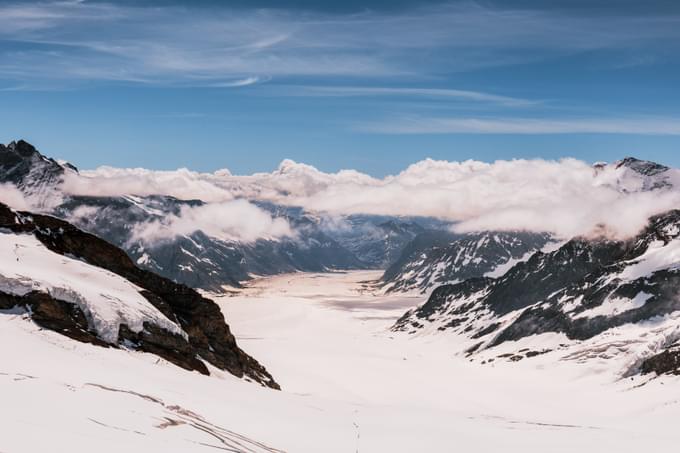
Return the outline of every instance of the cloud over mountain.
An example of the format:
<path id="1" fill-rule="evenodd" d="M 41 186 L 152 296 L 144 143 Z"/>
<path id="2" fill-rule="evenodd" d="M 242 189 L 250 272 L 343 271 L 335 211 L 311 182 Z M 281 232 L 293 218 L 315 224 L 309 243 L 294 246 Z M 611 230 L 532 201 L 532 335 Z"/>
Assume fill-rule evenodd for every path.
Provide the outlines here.
<path id="1" fill-rule="evenodd" d="M 13 209 L 18 210 L 25 210 L 29 209 L 31 205 L 24 194 L 14 184 L 4 183 L 0 185 L 0 202 L 5 204 Z"/>
<path id="2" fill-rule="evenodd" d="M 198 173 L 183 169 L 175 171 L 155 171 L 139 169 L 116 169 L 105 167 L 78 175 L 68 174 L 63 188 L 69 193 L 95 195 L 141 195 L 162 194 L 184 199 L 200 199 L 213 204 L 186 211 L 162 224 L 154 224 L 139 233 L 140 237 L 164 235 L 176 230 L 185 233 L 200 224 L 202 229 L 229 236 L 248 238 L 271 235 L 275 237 L 289 234 L 285 227 L 259 208 L 244 200 L 266 201 L 289 206 L 300 206 L 310 211 L 334 214 L 369 214 L 437 217 L 456 222 L 458 231 L 485 230 L 514 230 L 547 231 L 563 236 L 606 234 L 615 237 L 625 237 L 635 234 L 645 223 L 649 216 L 680 206 L 680 190 L 674 188 L 673 183 L 680 181 L 680 171 L 662 168 L 653 174 L 648 174 L 623 163 L 593 166 L 575 159 L 497 161 L 491 164 L 477 161 L 453 162 L 426 159 L 410 166 L 398 174 L 379 179 L 353 170 L 326 173 L 308 165 L 286 160 L 273 172 L 248 175 L 234 175 L 226 169 L 211 173 Z"/>
<path id="3" fill-rule="evenodd" d="M 274 239 L 286 236 L 290 237 L 294 235 L 287 221 L 282 218 L 274 218 L 267 212 L 244 200 L 235 200 L 226 202 L 208 204 L 196 207 L 184 206 L 178 214 L 172 214 L 159 220 L 155 220 L 135 225 L 131 239 L 133 241 L 139 241 L 145 244 L 154 244 L 167 240 L 171 240 L 178 236 L 189 235 L 199 230 L 209 236 L 224 240 L 232 240 L 247 243 L 253 242 L 258 239 Z"/>

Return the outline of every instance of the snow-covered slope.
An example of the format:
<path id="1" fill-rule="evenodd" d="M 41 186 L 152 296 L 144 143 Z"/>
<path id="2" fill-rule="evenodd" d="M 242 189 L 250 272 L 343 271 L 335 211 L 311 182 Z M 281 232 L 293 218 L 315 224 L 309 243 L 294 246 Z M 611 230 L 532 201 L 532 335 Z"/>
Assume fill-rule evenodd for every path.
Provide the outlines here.
<path id="1" fill-rule="evenodd" d="M 646 359 L 674 347 L 680 336 L 680 234 L 680 210 L 652 218 L 648 227 L 636 237 L 626 241 L 573 239 L 551 253 L 536 253 L 525 262 L 517 264 L 499 278 L 473 278 L 454 285 L 445 285 L 436 289 L 425 304 L 405 314 L 394 326 L 394 330 L 413 333 L 443 332 L 465 338 L 468 352 L 475 353 L 533 336 L 551 333 L 562 335 L 563 339 L 555 340 L 547 348 L 558 348 L 564 343 L 583 341 L 640 341 L 634 336 L 642 333 L 645 350 L 639 362 L 631 364 L 630 372 L 638 371 Z M 672 368 L 658 371 L 677 371 Z"/>
<path id="2" fill-rule="evenodd" d="M 558 350 L 518 362 L 497 361 L 484 364 L 476 358 L 453 355 L 458 339 L 450 336 L 401 336 L 387 330 L 404 308 L 418 299 L 401 295 L 378 296 L 360 282 L 377 279 L 378 272 L 294 274 L 253 281 L 236 296 L 217 299 L 232 324 L 240 344 L 270 364 L 284 390 L 275 392 L 214 371 L 210 376 L 187 373 L 150 355 L 74 342 L 53 332 L 39 329 L 25 314 L 0 313 L 0 400 L 4 404 L 0 416 L 0 451 L 18 453 L 53 451 L 116 453 L 123 451 L 177 453 L 227 451 L 316 453 L 449 451 L 530 453 L 588 451 L 672 451 L 677 443 L 676 424 L 680 414 L 678 376 L 620 378 L 615 374 L 621 356 L 603 353 L 586 358 L 570 357 L 572 351 Z"/>
<path id="3" fill-rule="evenodd" d="M 51 217 L 23 212 L 14 212 L 0 202 L 0 310 L 25 311 L 40 326 L 57 332 L 72 339 L 97 345 L 149 352 L 186 369 L 209 374 L 209 365 L 236 375 L 274 388 L 278 386 L 263 366 L 239 349 L 217 305 L 189 288 L 136 267 L 122 250 L 63 221 Z"/>

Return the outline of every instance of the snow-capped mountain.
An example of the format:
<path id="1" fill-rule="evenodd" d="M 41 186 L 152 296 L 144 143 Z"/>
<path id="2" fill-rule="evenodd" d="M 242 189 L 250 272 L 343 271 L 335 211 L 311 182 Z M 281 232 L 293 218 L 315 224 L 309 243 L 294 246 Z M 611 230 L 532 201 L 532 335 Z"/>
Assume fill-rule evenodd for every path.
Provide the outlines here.
<path id="1" fill-rule="evenodd" d="M 183 368 L 209 374 L 209 365 L 238 376 L 274 388 L 278 386 L 266 369 L 239 348 L 217 305 L 189 288 L 137 267 L 122 250 L 61 220 L 48 216 L 14 211 L 0 203 L 0 310 L 23 310 L 41 327 L 55 331 L 75 340 L 97 345 L 142 351 L 156 355 Z"/>
<path id="2" fill-rule="evenodd" d="M 631 365 L 631 370 L 675 371 L 678 363 L 677 343 L 680 337 L 677 321 L 680 311 L 680 210 L 651 218 L 647 228 L 635 237 L 627 241 L 575 238 L 550 253 L 537 252 L 526 261 L 518 263 L 501 276 L 472 278 L 456 284 L 440 286 L 431 295 L 426 303 L 406 313 L 394 326 L 394 330 L 410 332 L 447 332 L 464 337 L 467 353 L 478 353 L 506 343 L 548 333 L 560 334 L 564 337 L 550 344 L 549 348 L 557 348 L 573 342 L 600 341 L 641 342 L 646 350 L 640 360 Z M 625 335 L 624 326 L 643 326 L 644 338 L 631 338 Z M 514 360 L 524 357 L 521 353 Z"/>
<path id="3" fill-rule="evenodd" d="M 596 163 L 593 167 L 595 170 L 595 177 L 598 184 L 609 185 L 616 188 L 622 192 L 630 192 L 645 191 L 672 187 L 680 182 L 680 174 L 677 170 L 654 162 L 637 159 L 633 157 L 627 157 L 612 164 L 600 163 Z"/>
<path id="4" fill-rule="evenodd" d="M 422 228 L 416 223 L 383 216 L 354 216 L 341 222 L 350 228 L 331 227 L 325 218 L 307 213 L 303 209 L 256 201 L 258 206 L 290 225 L 293 234 L 276 238 L 261 238 L 251 241 L 244 241 L 220 238 L 200 230 L 172 236 L 159 241 L 147 242 L 137 237 L 140 228 L 162 224 L 167 218 L 180 215 L 182 209 L 206 206 L 205 202 L 197 199 L 183 200 L 168 195 L 126 196 L 86 196 L 65 194 L 60 189 L 66 172 L 78 172 L 74 166 L 47 158 L 24 140 L 0 147 L 0 182 L 14 184 L 38 209 L 64 219 L 124 249 L 138 265 L 180 283 L 211 291 L 222 291 L 225 285 L 236 286 L 255 275 L 269 275 L 287 272 L 304 271 L 314 272 L 385 267 L 395 259 L 402 249 Z"/>
<path id="5" fill-rule="evenodd" d="M 379 284 L 388 292 L 397 291 L 407 292 L 416 290 L 425 294 L 440 285 L 457 283 L 473 277 L 500 277 L 516 263 L 526 260 L 537 251 L 552 248 L 560 242 L 549 233 L 483 231 L 474 233 L 456 234 L 443 231 L 428 231 L 421 234 L 410 243 L 404 247 L 400 257 L 388 267 Z M 598 163 L 593 166 L 594 174 L 591 183 L 595 186 L 609 186 L 623 194 L 657 190 L 672 189 L 680 178 L 678 171 L 656 163 L 628 157 L 612 164 Z"/>
<path id="6" fill-rule="evenodd" d="M 192 207 L 205 205 L 201 200 L 180 200 L 167 196 L 150 196 L 144 197 L 124 196 L 120 197 L 70 197 L 54 211 L 57 216 L 68 219 L 81 228 L 94 233 L 126 250 L 137 264 L 173 280 L 197 288 L 220 291 L 224 285 L 237 286 L 252 275 L 268 275 L 286 272 L 305 271 L 319 272 L 334 269 L 361 268 L 365 265 L 322 231 L 314 221 L 304 216 L 285 216 L 296 233 L 296 237 L 273 239 L 261 239 L 247 243 L 210 236 L 201 230 L 148 244 L 134 236 L 137 227 L 161 221 L 169 216 L 178 214 L 182 207 Z"/>
<path id="7" fill-rule="evenodd" d="M 535 252 L 546 246 L 550 241 L 550 235 L 524 232 L 488 232 L 464 234 L 458 234 L 442 231 L 429 231 L 421 234 L 406 246 L 398 260 L 387 269 L 381 279 L 381 285 L 387 292 L 416 290 L 423 293 L 443 284 L 460 282 L 469 278 L 484 276 L 500 276 L 516 263 L 527 259 Z"/>

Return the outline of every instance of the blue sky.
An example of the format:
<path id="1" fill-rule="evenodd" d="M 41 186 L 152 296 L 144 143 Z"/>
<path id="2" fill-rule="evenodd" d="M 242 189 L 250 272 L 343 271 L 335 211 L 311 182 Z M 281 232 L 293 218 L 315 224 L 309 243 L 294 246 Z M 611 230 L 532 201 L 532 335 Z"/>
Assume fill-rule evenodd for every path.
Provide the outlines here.
<path id="1" fill-rule="evenodd" d="M 237 173 L 272 170 L 284 157 L 307 163 L 326 171 L 354 168 L 377 176 L 397 172 L 409 164 L 427 157 L 446 160 L 574 157 L 591 161 L 610 161 L 629 155 L 680 166 L 680 4 L 670 1 L 453 1 L 350 1 L 346 2 L 278 1 L 87 1 L 0 2 L 0 143 L 24 137 L 48 154 L 67 159 L 84 168 L 106 165 L 166 169 L 182 167 L 205 171 L 226 167 Z"/>

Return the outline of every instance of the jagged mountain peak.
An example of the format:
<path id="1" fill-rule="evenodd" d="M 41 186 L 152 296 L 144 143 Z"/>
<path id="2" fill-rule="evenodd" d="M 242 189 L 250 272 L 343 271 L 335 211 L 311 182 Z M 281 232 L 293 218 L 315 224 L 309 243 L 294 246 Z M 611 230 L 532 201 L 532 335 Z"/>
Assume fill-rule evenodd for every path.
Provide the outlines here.
<path id="1" fill-rule="evenodd" d="M 0 144 L 0 165 L 6 170 L 11 169 L 11 165 L 19 165 L 25 163 L 33 166 L 42 164 L 50 167 L 56 172 L 62 172 L 67 168 L 78 173 L 77 167 L 65 161 L 58 161 L 52 158 L 46 156 L 41 153 L 30 143 L 22 139 L 9 142 L 7 145 Z"/>
<path id="2" fill-rule="evenodd" d="M 623 193 L 628 193 L 650 191 L 661 189 L 667 189 L 677 185 L 680 177 L 678 170 L 672 169 L 664 165 L 651 161 L 644 160 L 633 157 L 624 157 L 626 158 L 610 163 L 598 162 L 593 165 L 595 181 L 596 185 L 609 186 Z"/>
<path id="3" fill-rule="evenodd" d="M 41 155 L 40 154 L 33 145 L 27 142 L 22 139 L 10 142 L 6 147 L 9 150 L 14 152 L 23 157 L 30 157 L 35 154 Z"/>
<path id="4" fill-rule="evenodd" d="M 632 157 L 625 157 L 625 158 L 615 163 L 616 168 L 626 167 L 644 176 L 653 176 L 669 170 L 670 168 L 661 164 L 651 161 L 643 160 Z"/>

